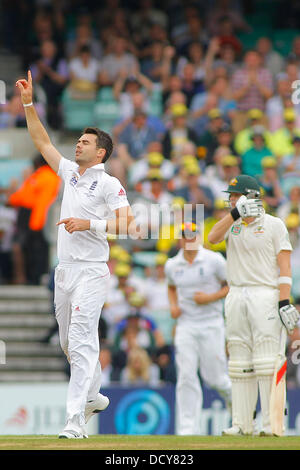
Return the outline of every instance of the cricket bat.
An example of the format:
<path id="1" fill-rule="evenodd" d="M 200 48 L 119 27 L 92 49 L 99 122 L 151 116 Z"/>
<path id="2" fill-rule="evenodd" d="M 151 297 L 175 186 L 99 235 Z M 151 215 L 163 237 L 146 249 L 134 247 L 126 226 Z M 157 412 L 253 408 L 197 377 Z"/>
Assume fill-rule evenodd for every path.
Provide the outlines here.
<path id="1" fill-rule="evenodd" d="M 282 436 L 284 431 L 284 418 L 285 414 L 286 394 L 286 380 L 287 360 L 285 356 L 286 333 L 284 329 L 282 329 L 280 340 L 280 346 L 278 354 L 276 359 L 274 372 L 271 391 L 270 400 L 270 416 L 271 428 L 273 435 L 278 436 Z"/>

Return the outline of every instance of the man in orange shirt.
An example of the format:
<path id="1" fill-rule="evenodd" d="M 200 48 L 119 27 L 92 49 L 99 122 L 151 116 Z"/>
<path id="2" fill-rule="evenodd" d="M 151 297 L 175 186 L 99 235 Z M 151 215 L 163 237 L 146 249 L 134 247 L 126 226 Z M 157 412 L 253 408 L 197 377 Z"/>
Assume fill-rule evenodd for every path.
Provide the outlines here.
<path id="1" fill-rule="evenodd" d="M 58 196 L 60 185 L 60 179 L 56 173 L 52 170 L 41 155 L 37 155 L 33 161 L 33 172 L 25 180 L 21 186 L 17 191 L 10 195 L 9 200 L 10 205 L 19 208 L 16 232 L 16 244 L 20 246 L 24 264 L 24 268 L 26 280 L 29 284 L 39 284 L 41 275 L 48 272 L 49 268 L 49 246 L 43 232 L 47 219 L 49 208 Z"/>

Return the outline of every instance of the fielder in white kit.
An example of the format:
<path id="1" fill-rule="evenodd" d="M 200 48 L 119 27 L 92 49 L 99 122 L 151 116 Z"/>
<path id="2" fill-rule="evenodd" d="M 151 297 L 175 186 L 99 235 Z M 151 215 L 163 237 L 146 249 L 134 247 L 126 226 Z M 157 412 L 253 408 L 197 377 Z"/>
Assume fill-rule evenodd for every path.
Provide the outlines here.
<path id="1" fill-rule="evenodd" d="M 228 375 L 225 348 L 225 333 L 222 298 L 226 296 L 228 289 L 226 281 L 226 261 L 221 254 L 203 248 L 200 244 L 201 239 L 197 226 L 193 223 L 185 223 L 182 227 L 182 237 L 178 254 L 166 262 L 165 271 L 168 284 L 168 291 L 171 316 L 176 319 L 176 329 L 174 343 L 177 374 L 176 393 L 176 433 L 180 435 L 199 435 L 201 431 L 201 413 L 203 402 L 203 397 L 198 372 L 207 385 L 217 390 L 224 399 L 228 407 L 231 408 L 231 383 Z"/>
<path id="2" fill-rule="evenodd" d="M 39 119 L 32 103 L 32 80 L 30 70 L 27 79 L 19 80 L 16 84 L 20 90 L 29 132 L 35 145 L 53 170 L 57 172 L 64 182 L 64 190 L 61 208 L 61 219 L 58 223 L 58 264 L 55 274 L 55 310 L 59 328 L 60 344 L 70 363 L 71 372 L 67 396 L 66 415 L 66 425 L 63 431 L 59 434 L 59 438 L 81 438 L 88 437 L 84 426 L 93 414 L 103 410 L 109 405 L 109 399 L 99 393 L 101 382 L 101 368 L 99 360 L 99 346 L 98 327 L 101 310 L 106 298 L 110 273 L 106 263 L 109 258 L 109 249 L 106 237 L 107 232 L 115 234 L 127 234 L 130 227 L 134 228 L 134 221 L 125 191 L 118 180 L 105 173 L 104 164 L 112 153 L 113 147 L 112 140 L 108 134 L 96 128 L 86 128 L 76 144 L 75 162 L 65 159 L 52 144 L 46 131 Z"/>
<path id="3" fill-rule="evenodd" d="M 226 337 L 229 356 L 229 373 L 232 383 L 232 427 L 223 431 L 224 435 L 253 434 L 253 420 L 259 392 L 262 414 L 262 426 L 261 435 L 271 435 L 270 416 L 270 396 L 276 357 L 280 348 L 280 338 L 286 339 L 286 331 L 291 334 L 299 318 L 299 314 L 295 307 L 290 304 L 291 275 L 290 254 L 292 249 L 287 230 L 281 219 L 265 213 L 260 196 L 260 188 L 256 179 L 247 175 L 240 175 L 229 182 L 228 191 L 231 211 L 213 227 L 208 237 L 210 243 L 218 243 L 225 239 L 227 243 L 227 278 L 230 289 L 225 302 Z"/>

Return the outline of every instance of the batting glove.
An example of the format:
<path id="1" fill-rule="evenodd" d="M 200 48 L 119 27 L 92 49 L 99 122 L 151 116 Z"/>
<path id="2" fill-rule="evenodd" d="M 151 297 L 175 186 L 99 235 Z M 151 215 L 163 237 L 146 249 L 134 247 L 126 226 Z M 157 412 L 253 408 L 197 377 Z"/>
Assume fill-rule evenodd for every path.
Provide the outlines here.
<path id="1" fill-rule="evenodd" d="M 297 325 L 298 322 L 300 318 L 300 314 L 298 310 L 296 309 L 294 305 L 290 304 L 288 304 L 281 306 L 281 302 L 279 302 L 279 316 L 281 321 L 285 327 L 289 335 L 290 334 L 291 334 Z"/>
<path id="2" fill-rule="evenodd" d="M 244 218 L 249 217 L 256 217 L 260 215 L 262 211 L 262 201 L 259 199 L 247 199 L 247 197 L 243 195 L 237 200 L 236 206 L 231 212 L 232 217 L 236 220 L 240 217 Z"/>

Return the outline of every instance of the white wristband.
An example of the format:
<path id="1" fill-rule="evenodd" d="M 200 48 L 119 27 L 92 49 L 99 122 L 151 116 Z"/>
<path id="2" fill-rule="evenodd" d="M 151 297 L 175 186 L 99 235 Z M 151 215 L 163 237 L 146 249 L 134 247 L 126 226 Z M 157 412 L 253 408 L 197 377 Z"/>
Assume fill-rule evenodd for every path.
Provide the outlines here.
<path id="1" fill-rule="evenodd" d="M 23 107 L 26 107 L 33 106 L 33 102 L 28 103 L 26 104 L 27 103 L 23 104 Z"/>
<path id="2" fill-rule="evenodd" d="M 97 235 L 102 235 L 106 233 L 107 225 L 107 221 L 105 220 L 99 220 L 91 219 L 90 222 L 90 230 L 96 234 Z"/>
<path id="3" fill-rule="evenodd" d="M 280 276 L 278 279 L 278 284 L 285 284 L 292 285 L 292 278 L 287 276 Z"/>

